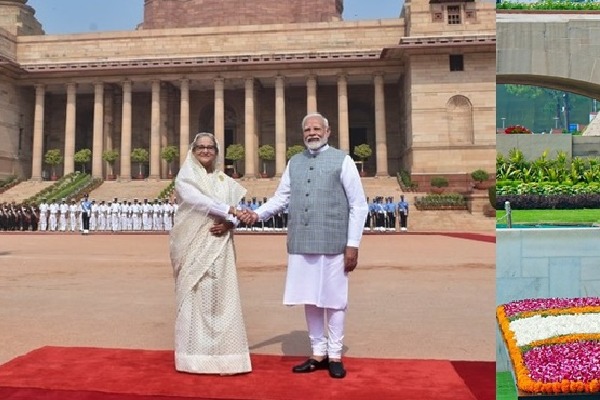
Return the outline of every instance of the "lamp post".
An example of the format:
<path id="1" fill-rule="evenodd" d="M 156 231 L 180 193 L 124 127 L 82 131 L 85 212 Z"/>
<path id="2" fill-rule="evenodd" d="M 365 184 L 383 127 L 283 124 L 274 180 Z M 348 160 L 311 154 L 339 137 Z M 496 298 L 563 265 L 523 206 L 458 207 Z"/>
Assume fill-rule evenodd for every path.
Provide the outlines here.
<path id="1" fill-rule="evenodd" d="M 505 129 L 505 123 L 506 117 L 501 117 L 502 123 L 502 129 Z"/>
<path id="2" fill-rule="evenodd" d="M 552 118 L 555 120 L 555 129 L 558 129 L 558 123 L 559 117 L 554 116 L 556 117 Z"/>

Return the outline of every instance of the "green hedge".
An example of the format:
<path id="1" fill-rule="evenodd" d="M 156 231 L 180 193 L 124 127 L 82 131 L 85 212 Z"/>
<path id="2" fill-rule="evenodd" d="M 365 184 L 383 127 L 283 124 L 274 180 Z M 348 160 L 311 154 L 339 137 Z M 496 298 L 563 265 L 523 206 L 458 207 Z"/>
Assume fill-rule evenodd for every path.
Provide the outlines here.
<path id="1" fill-rule="evenodd" d="M 463 195 L 456 193 L 449 193 L 447 194 L 429 194 L 425 196 L 415 198 L 415 205 L 417 209 L 443 209 L 450 206 L 455 207 L 454 209 L 466 209 L 467 205 L 466 199 Z"/>
<path id="2" fill-rule="evenodd" d="M 595 10 L 600 10 L 600 4 L 593 1 L 566 1 L 547 0 L 531 3 L 505 1 L 496 4 L 496 9 L 531 10 L 572 10 L 576 11 Z"/>

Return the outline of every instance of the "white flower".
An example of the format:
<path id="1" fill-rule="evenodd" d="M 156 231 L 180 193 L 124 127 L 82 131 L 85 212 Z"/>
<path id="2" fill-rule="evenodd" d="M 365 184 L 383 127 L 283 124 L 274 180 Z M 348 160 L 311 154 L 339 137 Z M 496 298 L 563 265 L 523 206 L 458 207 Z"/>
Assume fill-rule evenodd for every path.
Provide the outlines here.
<path id="1" fill-rule="evenodd" d="M 535 341 L 546 339 L 557 336 L 573 334 L 585 334 L 600 333 L 600 314 L 594 313 L 587 314 L 567 315 L 562 315 L 543 317 L 538 315 L 526 318 L 518 319 L 510 322 L 510 330 L 514 332 L 518 347 L 530 344 Z"/>

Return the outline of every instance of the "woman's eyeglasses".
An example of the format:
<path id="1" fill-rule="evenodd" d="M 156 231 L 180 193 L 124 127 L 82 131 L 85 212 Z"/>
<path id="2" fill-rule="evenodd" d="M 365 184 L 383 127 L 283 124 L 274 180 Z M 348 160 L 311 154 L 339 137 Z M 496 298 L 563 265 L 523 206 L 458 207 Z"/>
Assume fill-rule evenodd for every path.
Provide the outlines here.
<path id="1" fill-rule="evenodd" d="M 211 145 L 207 146 L 201 145 L 196 145 L 194 146 L 193 146 L 192 150 L 196 152 L 201 151 L 207 150 L 208 151 L 213 151 L 217 148 L 215 146 Z"/>

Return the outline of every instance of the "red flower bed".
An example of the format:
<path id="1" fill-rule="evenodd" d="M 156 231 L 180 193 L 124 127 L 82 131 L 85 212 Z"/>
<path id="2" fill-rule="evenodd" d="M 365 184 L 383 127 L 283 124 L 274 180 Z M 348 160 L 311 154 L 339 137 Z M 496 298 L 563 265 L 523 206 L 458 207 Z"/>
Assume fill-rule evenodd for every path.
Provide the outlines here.
<path id="1" fill-rule="evenodd" d="M 533 133 L 527 128 L 521 125 L 512 125 L 508 127 L 507 127 L 504 132 L 506 134 L 529 134 Z"/>

